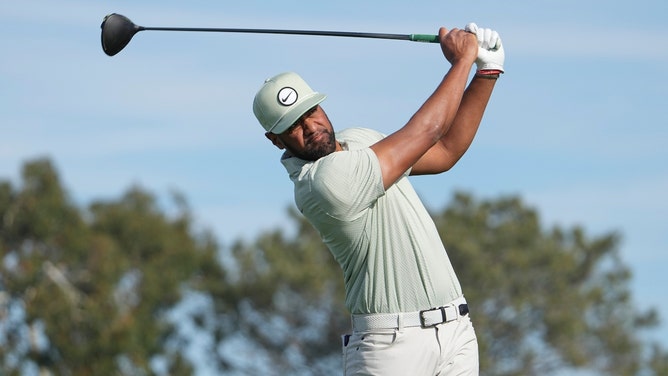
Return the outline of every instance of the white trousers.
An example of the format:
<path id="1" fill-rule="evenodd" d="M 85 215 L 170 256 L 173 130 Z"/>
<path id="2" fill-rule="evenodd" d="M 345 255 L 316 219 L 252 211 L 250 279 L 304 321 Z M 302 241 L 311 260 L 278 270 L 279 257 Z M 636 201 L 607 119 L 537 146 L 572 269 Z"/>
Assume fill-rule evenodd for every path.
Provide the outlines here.
<path id="1" fill-rule="evenodd" d="M 377 375 L 388 376 L 451 376 L 478 375 L 479 369 L 478 346 L 474 329 L 468 314 L 453 321 L 428 328 L 414 327 L 406 327 L 398 329 L 386 329 L 358 332 L 343 336 L 343 367 L 345 376 Z"/>

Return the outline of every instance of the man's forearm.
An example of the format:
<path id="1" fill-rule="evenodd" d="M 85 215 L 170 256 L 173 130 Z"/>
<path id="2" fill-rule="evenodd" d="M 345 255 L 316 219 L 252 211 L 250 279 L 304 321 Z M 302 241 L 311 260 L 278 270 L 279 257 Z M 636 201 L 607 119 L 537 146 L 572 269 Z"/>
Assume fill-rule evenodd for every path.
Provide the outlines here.
<path id="1" fill-rule="evenodd" d="M 469 61 L 453 65 L 434 92 L 403 127 L 370 147 L 378 158 L 383 176 L 383 183 L 386 188 L 392 184 L 419 160 L 442 139 L 443 135 L 447 132 L 455 117 L 465 90 L 469 72 L 472 65 Z"/>
<path id="2" fill-rule="evenodd" d="M 449 155 L 453 165 L 461 158 L 471 144 L 476 134 L 497 79 L 474 77 L 468 87 L 465 91 L 461 102 L 452 124 L 448 130 L 440 140 Z"/>
<path id="3" fill-rule="evenodd" d="M 467 77 L 470 71 L 470 65 L 464 64 L 455 64 L 449 71 L 434 92 L 414 115 L 405 127 L 415 127 L 417 132 L 421 134 L 432 132 L 436 135 L 432 142 L 432 144 L 443 137 L 449 130 L 455 119 L 466 89 L 466 85 Z"/>

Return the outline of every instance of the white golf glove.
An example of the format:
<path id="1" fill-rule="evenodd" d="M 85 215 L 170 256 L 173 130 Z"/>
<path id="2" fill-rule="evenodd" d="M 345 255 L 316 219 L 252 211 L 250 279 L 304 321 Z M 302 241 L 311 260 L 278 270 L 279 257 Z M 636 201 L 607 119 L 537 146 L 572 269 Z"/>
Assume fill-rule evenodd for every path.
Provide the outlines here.
<path id="1" fill-rule="evenodd" d="M 465 26 L 465 31 L 475 34 L 478 40 L 479 49 L 476 61 L 477 69 L 477 73 L 486 74 L 484 73 L 493 74 L 504 73 L 504 69 L 503 67 L 505 56 L 502 42 L 498 33 L 492 29 L 480 28 L 474 23 L 470 23 Z"/>

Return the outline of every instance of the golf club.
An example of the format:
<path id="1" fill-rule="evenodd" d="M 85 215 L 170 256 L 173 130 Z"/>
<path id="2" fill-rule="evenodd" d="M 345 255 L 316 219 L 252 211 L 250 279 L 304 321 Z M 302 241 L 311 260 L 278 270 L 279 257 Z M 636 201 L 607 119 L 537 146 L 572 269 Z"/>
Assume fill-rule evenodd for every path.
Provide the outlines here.
<path id="1" fill-rule="evenodd" d="M 318 36 L 333 36 L 366 38 L 387 39 L 404 40 L 420 42 L 438 43 L 438 35 L 420 34 L 397 34 L 375 33 L 353 32 L 329 31 L 297 30 L 263 29 L 216 28 L 195 28 L 173 27 L 147 27 L 136 25 L 128 18 L 119 14 L 113 13 L 106 16 L 101 25 L 101 41 L 103 51 L 109 56 L 113 56 L 122 50 L 130 41 L 137 32 L 146 30 L 161 31 L 186 31 L 209 32 L 250 33 L 279 34 L 311 35 Z"/>

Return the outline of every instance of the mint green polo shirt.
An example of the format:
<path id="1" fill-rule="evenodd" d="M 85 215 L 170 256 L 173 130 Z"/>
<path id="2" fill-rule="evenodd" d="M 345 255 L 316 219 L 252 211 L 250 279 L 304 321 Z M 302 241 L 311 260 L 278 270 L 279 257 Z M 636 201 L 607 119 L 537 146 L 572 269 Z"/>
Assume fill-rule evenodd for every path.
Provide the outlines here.
<path id="1" fill-rule="evenodd" d="M 380 132 L 362 128 L 350 128 L 337 133 L 336 137 L 345 149 L 314 161 L 306 161 L 293 157 L 283 157 L 282 161 L 294 185 L 295 202 L 298 208 L 316 229 L 342 269 L 346 294 L 346 305 L 352 314 L 411 312 L 444 305 L 462 295 L 461 288 L 433 220 L 417 195 L 408 179 L 408 172 L 392 186 L 384 191 L 379 161 L 375 154 L 369 147 L 384 137 Z"/>

